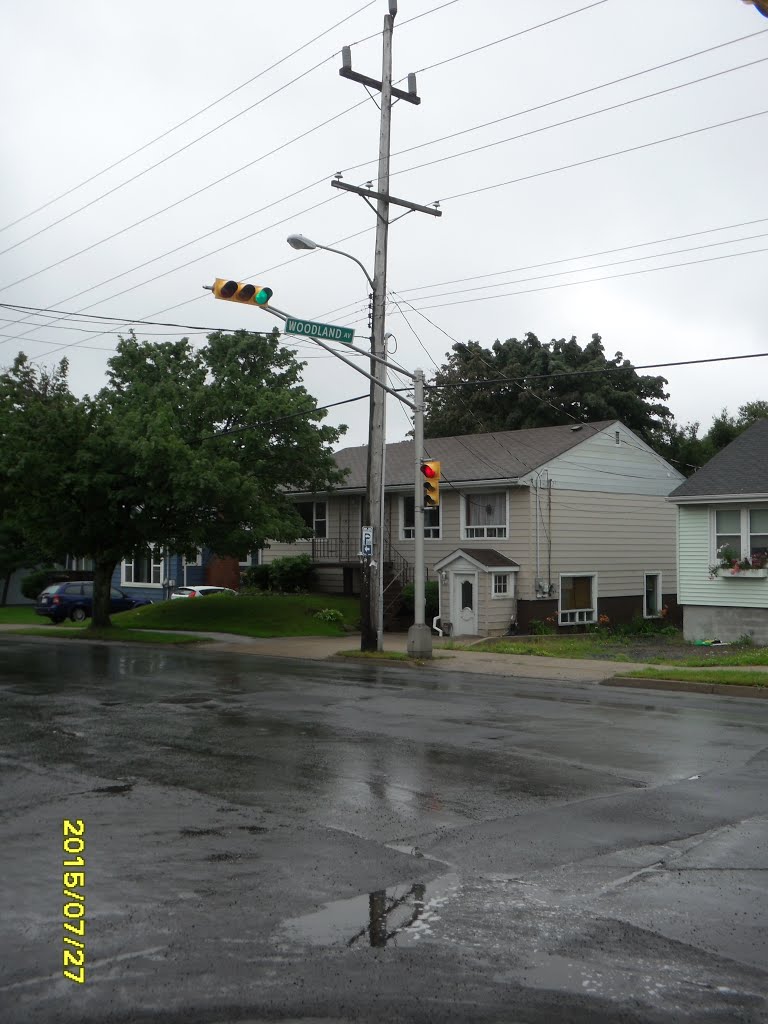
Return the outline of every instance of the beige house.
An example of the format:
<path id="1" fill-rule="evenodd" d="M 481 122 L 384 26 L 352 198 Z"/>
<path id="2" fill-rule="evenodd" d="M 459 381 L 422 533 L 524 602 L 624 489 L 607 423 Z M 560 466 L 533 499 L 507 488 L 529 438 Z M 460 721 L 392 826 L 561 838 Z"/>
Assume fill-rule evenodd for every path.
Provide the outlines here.
<path id="1" fill-rule="evenodd" d="M 675 511 L 665 499 L 685 478 L 620 421 L 609 421 L 426 440 L 426 458 L 441 460 L 440 508 L 426 511 L 425 550 L 429 578 L 440 581 L 440 612 L 438 626 L 451 635 L 492 635 L 514 630 L 527 632 L 532 620 L 549 620 L 565 629 L 584 626 L 607 614 L 612 622 L 627 621 L 636 616 L 659 617 L 666 605 L 673 614 L 676 608 Z M 348 471 L 344 483 L 330 494 L 296 494 L 296 500 L 315 537 L 291 545 L 274 543 L 262 553 L 264 562 L 290 554 L 309 553 L 316 563 L 319 588 L 333 593 L 359 593 L 362 511 L 366 472 L 367 447 L 339 450 L 336 462 Z M 385 607 L 398 605 L 401 586 L 412 581 L 414 551 L 413 442 L 406 441 L 386 446 L 384 539 Z"/>

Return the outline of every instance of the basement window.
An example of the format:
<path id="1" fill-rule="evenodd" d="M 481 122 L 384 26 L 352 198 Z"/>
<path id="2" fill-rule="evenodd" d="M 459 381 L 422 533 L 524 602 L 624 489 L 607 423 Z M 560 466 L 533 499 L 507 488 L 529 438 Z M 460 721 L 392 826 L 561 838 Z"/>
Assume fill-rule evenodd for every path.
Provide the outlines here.
<path id="1" fill-rule="evenodd" d="M 560 625 L 573 625 L 593 623 L 597 618 L 597 574 L 560 575 L 559 621 Z"/>

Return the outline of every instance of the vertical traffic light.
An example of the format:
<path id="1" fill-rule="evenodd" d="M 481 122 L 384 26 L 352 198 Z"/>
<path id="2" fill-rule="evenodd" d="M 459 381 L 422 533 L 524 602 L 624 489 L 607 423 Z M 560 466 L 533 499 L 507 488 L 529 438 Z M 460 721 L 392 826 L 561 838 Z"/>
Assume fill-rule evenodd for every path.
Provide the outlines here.
<path id="1" fill-rule="evenodd" d="M 425 479 L 423 483 L 424 493 L 423 504 L 425 508 L 431 508 L 439 506 L 439 487 L 441 471 L 440 468 L 440 462 L 435 460 L 422 461 L 420 468 Z"/>
<path id="2" fill-rule="evenodd" d="M 216 279 L 212 289 L 214 296 L 219 299 L 261 306 L 266 306 L 273 294 L 272 289 L 259 285 L 247 284 L 225 279 Z"/>

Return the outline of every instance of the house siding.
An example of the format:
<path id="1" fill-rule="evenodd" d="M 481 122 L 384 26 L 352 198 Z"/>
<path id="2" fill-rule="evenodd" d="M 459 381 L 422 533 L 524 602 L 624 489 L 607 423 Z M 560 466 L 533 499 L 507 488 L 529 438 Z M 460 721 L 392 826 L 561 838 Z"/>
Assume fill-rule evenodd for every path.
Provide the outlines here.
<path id="1" fill-rule="evenodd" d="M 711 505 L 678 506 L 679 564 L 679 588 L 678 599 L 680 604 L 727 608 L 741 608 L 768 609 L 768 579 L 729 579 L 718 576 L 710 580 L 708 569 L 713 560 L 713 555 L 710 529 Z"/>
<path id="2" fill-rule="evenodd" d="M 677 572 L 675 552 L 675 508 L 658 496 L 603 492 L 598 495 L 572 490 L 562 491 L 556 487 L 552 491 L 551 535 L 552 539 L 552 582 L 558 587 L 560 574 L 597 572 L 598 576 L 598 599 L 631 596 L 642 597 L 645 573 L 661 572 L 664 594 L 674 594 L 677 589 Z M 543 541 L 542 573 L 546 570 L 548 542 L 545 534 Z"/>

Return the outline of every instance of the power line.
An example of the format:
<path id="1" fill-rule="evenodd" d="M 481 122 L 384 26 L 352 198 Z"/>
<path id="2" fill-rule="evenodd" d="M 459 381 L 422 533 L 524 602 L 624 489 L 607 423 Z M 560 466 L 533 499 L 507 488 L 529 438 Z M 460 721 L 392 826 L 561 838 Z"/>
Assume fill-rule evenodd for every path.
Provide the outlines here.
<path id="1" fill-rule="evenodd" d="M 460 300 L 455 302 L 439 303 L 424 306 L 425 309 L 443 308 L 456 305 L 495 300 L 500 298 L 533 293 L 541 291 L 580 286 L 586 284 L 613 280 L 631 276 L 654 273 L 667 270 L 697 265 L 762 253 L 768 251 L 768 247 L 736 253 L 725 254 L 702 259 L 685 261 L 667 266 L 645 268 L 576 281 L 540 286 L 533 288 Z"/>
<path id="2" fill-rule="evenodd" d="M 655 146 L 700 134 L 704 132 L 731 125 L 744 122 L 766 114 L 768 110 L 762 110 L 756 112 L 653 141 L 568 164 L 552 168 L 459 193 L 443 198 L 440 202 L 446 202 L 478 194 L 524 181 L 530 180 L 561 171 L 592 164 L 607 159 L 646 149 Z"/>
<path id="3" fill-rule="evenodd" d="M 374 4 L 377 0 L 370 0 L 367 3 L 309 40 L 255 75 L 229 91 L 162 133 L 99 171 L 15 220 L 1 227 L 0 232 L 4 231 L 27 219 L 83 187 L 166 137 L 278 67 L 317 41 Z"/>
<path id="4" fill-rule="evenodd" d="M 538 127 L 516 135 L 487 143 L 392 172 L 392 175 L 403 174 L 429 167 L 525 138 L 557 128 L 580 122 L 601 114 L 625 108 L 648 99 L 654 98 L 740 70 L 764 63 L 768 57 L 763 57 L 682 83 L 613 104 L 597 110 L 573 116 L 555 123 Z"/>

